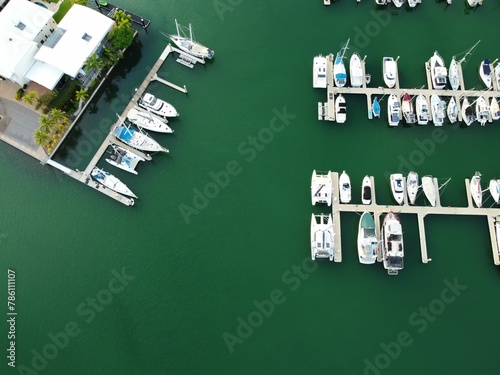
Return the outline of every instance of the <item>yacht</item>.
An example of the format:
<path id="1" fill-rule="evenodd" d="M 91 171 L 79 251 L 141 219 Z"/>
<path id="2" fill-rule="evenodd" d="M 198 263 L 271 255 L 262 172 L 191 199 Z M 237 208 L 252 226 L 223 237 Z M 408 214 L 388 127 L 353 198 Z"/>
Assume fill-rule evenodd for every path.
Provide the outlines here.
<path id="1" fill-rule="evenodd" d="M 462 119 L 467 126 L 470 126 L 472 122 L 476 121 L 476 116 L 474 110 L 470 104 L 466 96 L 465 98 L 465 95 L 462 104 L 461 111 Z"/>
<path id="2" fill-rule="evenodd" d="M 458 110 L 455 98 L 452 96 L 447 106 L 447 115 L 450 122 L 450 123 L 454 123 L 457 121 L 458 115 Z"/>
<path id="3" fill-rule="evenodd" d="M 490 110 L 487 103 L 485 98 L 481 96 L 476 101 L 476 115 L 477 121 L 482 125 L 480 126 L 485 126 L 486 123 L 490 114 Z"/>
<path id="4" fill-rule="evenodd" d="M 343 172 L 339 178 L 339 182 L 340 202 L 343 203 L 349 203 L 351 200 L 351 188 L 350 179 L 348 175 L 344 170 Z"/>
<path id="5" fill-rule="evenodd" d="M 446 104 L 438 95 L 432 93 L 431 97 L 432 119 L 435 126 L 442 126 L 444 121 L 445 114 Z"/>
<path id="6" fill-rule="evenodd" d="M 380 114 L 381 110 L 379 101 L 377 97 L 375 97 L 372 104 L 372 112 L 374 117 L 380 117 Z"/>
<path id="7" fill-rule="evenodd" d="M 346 105 L 345 98 L 340 94 L 336 97 L 335 102 L 335 118 L 337 123 L 344 123 L 346 120 Z"/>
<path id="8" fill-rule="evenodd" d="M 487 88 L 490 89 L 492 86 L 492 73 L 490 65 L 489 59 L 486 59 L 481 62 L 479 69 L 479 74 L 481 79 Z"/>
<path id="9" fill-rule="evenodd" d="M 402 105 L 401 103 L 401 108 L 403 116 L 404 117 L 407 124 L 411 124 L 417 122 L 414 110 L 411 96 L 407 93 L 406 92 L 403 96 Z"/>
<path id="10" fill-rule="evenodd" d="M 436 200 L 438 192 L 437 192 L 432 176 L 423 176 L 422 179 L 422 188 L 425 195 L 431 206 L 434 207 L 436 206 Z"/>
<path id="11" fill-rule="evenodd" d="M 476 172 L 470 181 L 470 192 L 476 207 L 481 207 L 482 205 L 482 190 L 480 182 L 481 180 L 481 176 L 480 172 Z"/>
<path id="12" fill-rule="evenodd" d="M 496 98 L 492 96 L 491 101 L 490 108 L 490 112 L 492 120 L 496 120 L 500 119 L 500 107 L 498 102 Z"/>
<path id="13" fill-rule="evenodd" d="M 94 180 L 98 182 L 104 186 L 118 193 L 135 198 L 137 197 L 126 185 L 117 178 L 109 173 L 95 166 L 91 172 L 91 176 Z"/>
<path id="14" fill-rule="evenodd" d="M 175 117 L 179 116 L 179 114 L 174 107 L 170 104 L 162 100 L 157 98 L 153 94 L 145 93 L 138 101 L 138 105 L 142 108 L 147 110 L 159 116 L 164 117 Z"/>
<path id="15" fill-rule="evenodd" d="M 158 117 L 147 111 L 144 111 L 136 107 L 132 107 L 127 114 L 127 119 L 139 128 L 144 129 L 151 131 L 163 133 L 173 133 L 173 131 L 167 124 L 164 119 Z"/>
<path id="16" fill-rule="evenodd" d="M 434 89 L 444 89 L 446 85 L 447 79 L 447 69 L 444 64 L 442 57 L 441 57 L 436 50 L 431 58 L 429 62 L 431 75 L 432 85 Z"/>
<path id="17" fill-rule="evenodd" d="M 498 204 L 500 203 L 500 190 L 499 186 L 500 180 L 495 179 L 491 179 L 489 183 L 489 190 L 492 197 L 495 203 Z"/>
<path id="18" fill-rule="evenodd" d="M 388 272 L 389 275 L 397 275 L 399 270 L 404 269 L 404 259 L 403 236 L 402 226 L 401 225 L 400 220 L 397 214 L 393 212 L 389 212 L 384 219 L 382 229 L 382 238 L 383 260 L 384 267 Z"/>
<path id="19" fill-rule="evenodd" d="M 327 215 L 329 216 L 323 214 L 317 215 L 312 214 L 311 221 L 311 256 L 312 260 L 318 259 L 327 258 L 332 262 L 334 258 L 334 238 L 332 214 Z"/>
<path id="20" fill-rule="evenodd" d="M 313 57 L 313 88 L 327 88 L 327 75 L 326 71 L 327 67 L 327 58 L 321 55 Z"/>
<path id="21" fill-rule="evenodd" d="M 401 108 L 400 103 L 398 98 L 395 94 L 391 94 L 389 97 L 388 102 L 388 121 L 390 126 L 396 126 L 398 125 L 401 118 Z"/>
<path id="22" fill-rule="evenodd" d="M 345 66 L 343 61 L 345 52 L 347 48 L 349 41 L 349 39 L 337 54 L 335 58 L 335 60 L 333 68 L 334 80 L 335 84 L 337 87 L 341 87 L 345 86 L 347 80 L 347 76 Z"/>
<path id="23" fill-rule="evenodd" d="M 360 56 L 355 52 L 351 55 L 350 62 L 350 82 L 352 87 L 354 87 L 358 88 L 362 86 L 363 82 L 363 71 Z"/>
<path id="24" fill-rule="evenodd" d="M 450 85 L 453 90 L 457 90 L 460 86 L 460 76 L 458 66 L 458 64 L 454 56 L 451 61 L 448 73 L 448 77 Z"/>
<path id="25" fill-rule="evenodd" d="M 429 120 L 429 109 L 427 100 L 425 96 L 421 94 L 417 96 L 416 101 L 416 105 L 417 123 L 420 125 L 427 125 Z"/>
<path id="26" fill-rule="evenodd" d="M 402 205 L 404 201 L 404 181 L 403 176 L 400 172 L 395 174 L 391 174 L 390 176 L 391 190 L 394 198 L 399 205 Z"/>
<path id="27" fill-rule="evenodd" d="M 410 204 L 415 204 L 415 203 L 419 188 L 419 180 L 418 173 L 413 171 L 410 171 L 406 179 L 406 187 L 408 198 Z"/>
<path id="28" fill-rule="evenodd" d="M 318 203 L 322 203 L 331 206 L 332 200 L 332 180 L 330 170 L 325 174 L 318 174 L 315 169 L 313 171 L 311 181 L 311 193 L 312 205 L 316 205 Z"/>
<path id="29" fill-rule="evenodd" d="M 375 225 L 374 219 L 371 213 L 365 211 L 361 216 L 359 223 L 358 229 L 358 233 L 357 244 L 358 250 L 359 262 L 363 264 L 373 264 L 377 261 L 378 247 L 378 241 L 376 236 Z"/>
<path id="30" fill-rule="evenodd" d="M 116 167 L 126 171 L 137 175 L 138 173 L 135 169 L 137 165 L 140 161 L 145 161 L 145 159 L 138 155 L 122 147 L 118 146 L 114 144 L 110 144 L 112 149 L 109 157 L 105 159 L 108 163 Z"/>
<path id="31" fill-rule="evenodd" d="M 124 125 L 118 125 L 113 128 L 113 133 L 119 140 L 132 147 L 141 151 L 156 152 L 158 151 L 169 152 L 169 151 L 158 143 L 153 139 L 146 134 L 141 131 L 137 131 L 128 127 Z"/>
<path id="32" fill-rule="evenodd" d="M 192 28 L 191 24 L 186 28 L 179 24 L 175 18 L 176 31 L 177 33 L 176 35 L 164 34 L 172 40 L 176 44 L 179 49 L 188 54 L 202 59 L 211 59 L 214 55 L 214 51 L 208 48 L 194 40 Z M 187 35 L 187 31 L 189 31 L 189 36 Z"/>
<path id="33" fill-rule="evenodd" d="M 384 81 L 387 86 L 387 87 L 392 88 L 395 86 L 396 80 L 397 69 L 396 65 L 396 61 L 391 57 L 384 57 L 383 60 L 383 73 Z"/>
<path id="34" fill-rule="evenodd" d="M 362 192 L 361 196 L 363 204 L 367 205 L 371 204 L 372 200 L 372 186 L 371 181 L 369 176 L 365 176 L 362 182 Z"/>

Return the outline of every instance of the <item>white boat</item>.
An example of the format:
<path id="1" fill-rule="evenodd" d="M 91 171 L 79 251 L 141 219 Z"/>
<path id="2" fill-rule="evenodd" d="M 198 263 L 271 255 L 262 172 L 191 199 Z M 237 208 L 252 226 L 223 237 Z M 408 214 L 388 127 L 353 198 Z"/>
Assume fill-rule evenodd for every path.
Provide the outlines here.
<path id="1" fill-rule="evenodd" d="M 442 57 L 441 57 L 436 50 L 431 58 L 429 62 L 431 75 L 432 85 L 434 89 L 444 89 L 446 85 L 447 81 L 447 69 L 444 64 Z"/>
<path id="2" fill-rule="evenodd" d="M 327 75 L 326 71 L 327 67 L 327 58 L 321 55 L 313 57 L 313 88 L 327 88 Z"/>
<path id="3" fill-rule="evenodd" d="M 403 116 L 404 117 L 407 124 L 411 124 L 416 122 L 417 121 L 414 110 L 411 96 L 407 93 L 406 92 L 403 96 L 401 107 L 402 112 Z"/>
<path id="4" fill-rule="evenodd" d="M 345 98 L 340 94 L 336 97 L 335 102 L 335 119 L 337 123 L 344 123 L 346 120 L 346 105 Z"/>
<path id="5" fill-rule="evenodd" d="M 159 116 L 164 117 L 175 117 L 179 116 L 179 114 L 174 107 L 170 104 L 162 100 L 157 98 L 153 95 L 149 93 L 145 93 L 138 101 L 138 105 L 142 108 L 147 110 Z"/>
<path id="6" fill-rule="evenodd" d="M 331 1 L 329 0 L 324 0 L 324 5 L 330 5 Z"/>
<path id="7" fill-rule="evenodd" d="M 137 131 L 128 127 L 124 125 L 116 125 L 112 131 L 116 138 L 128 145 L 134 148 L 142 151 L 155 152 L 161 151 L 166 152 L 170 152 L 162 146 L 157 142 L 146 134 L 141 131 Z"/>
<path id="8" fill-rule="evenodd" d="M 375 0 L 376 4 L 379 5 L 385 5 L 390 1 L 388 0 Z"/>
<path id="9" fill-rule="evenodd" d="M 401 117 L 401 108 L 400 103 L 398 98 L 395 94 L 391 94 L 389 97 L 388 102 L 388 121 L 390 126 L 396 126 L 399 124 Z"/>
<path id="10" fill-rule="evenodd" d="M 419 188 L 419 180 L 418 173 L 413 171 L 410 171 L 406 179 L 406 187 L 408 198 L 410 204 L 415 204 L 415 203 Z"/>
<path id="11" fill-rule="evenodd" d="M 450 123 L 454 123 L 457 121 L 458 115 L 458 109 L 455 98 L 452 96 L 447 106 L 447 115 L 450 122 Z"/>
<path id="12" fill-rule="evenodd" d="M 489 190 L 492 197 L 495 203 L 498 204 L 500 203 L 500 187 L 499 189 L 500 184 L 500 180 L 495 179 L 491 179 L 489 183 Z"/>
<path id="13" fill-rule="evenodd" d="M 186 28 L 179 24 L 175 18 L 176 32 L 178 33 L 175 35 L 169 34 L 165 34 L 176 44 L 179 49 L 188 54 L 202 59 L 211 59 L 214 55 L 214 51 L 197 42 L 194 38 L 191 24 Z M 189 31 L 189 36 L 187 35 L 187 31 Z"/>
<path id="14" fill-rule="evenodd" d="M 339 182 L 340 202 L 343 203 L 349 203 L 351 200 L 351 188 L 350 179 L 348 175 L 344 170 L 343 172 L 340 176 L 338 182 Z"/>
<path id="15" fill-rule="evenodd" d="M 312 260 L 327 258 L 332 262 L 334 258 L 334 241 L 333 222 L 331 213 L 327 216 L 322 214 L 320 215 L 316 215 L 312 214 L 311 221 L 311 256 Z"/>
<path id="16" fill-rule="evenodd" d="M 108 163 L 116 167 L 126 171 L 137 175 L 138 173 L 135 169 L 137 165 L 140 161 L 145 161 L 145 159 L 138 155 L 122 147 L 112 144 L 111 145 L 111 152 L 108 158 L 105 159 Z"/>
<path id="17" fill-rule="evenodd" d="M 164 120 L 158 117 L 147 111 L 145 111 L 135 107 L 132 107 L 127 114 L 127 119 L 139 128 L 143 128 L 151 131 L 163 133 L 173 133 L 173 131 L 167 124 Z"/>
<path id="18" fill-rule="evenodd" d="M 384 219 L 382 229 L 382 238 L 383 260 L 384 267 L 388 272 L 389 275 L 397 275 L 399 270 L 404 269 L 404 258 L 403 235 L 402 227 L 399 218 L 395 212 L 389 212 Z"/>
<path id="19" fill-rule="evenodd" d="M 489 59 L 486 59 L 481 62 L 479 69 L 479 74 L 481 79 L 485 85 L 488 89 L 491 88 L 492 84 L 492 73 L 490 65 Z"/>
<path id="20" fill-rule="evenodd" d="M 393 4 L 398 8 L 399 8 L 403 5 L 406 0 L 392 0 Z"/>
<path id="21" fill-rule="evenodd" d="M 346 69 L 343 61 L 345 52 L 347 48 L 349 41 L 349 39 L 337 54 L 335 60 L 333 68 L 334 82 L 337 87 L 342 87 L 346 85 L 347 79 Z"/>
<path id="22" fill-rule="evenodd" d="M 425 195 L 431 206 L 434 207 L 436 206 L 436 201 L 437 195 L 438 193 L 434 184 L 432 176 L 423 176 L 422 179 L 422 188 Z"/>
<path id="23" fill-rule="evenodd" d="M 417 96 L 416 101 L 416 105 L 417 123 L 420 125 L 427 125 L 429 120 L 429 109 L 427 100 L 425 96 L 421 94 Z"/>
<path id="24" fill-rule="evenodd" d="M 497 243 L 497 251 L 500 257 L 500 216 L 496 216 L 498 217 L 495 217 L 495 231 Z"/>
<path id="25" fill-rule="evenodd" d="M 494 97 L 491 98 L 490 108 L 490 112 L 492 120 L 496 120 L 500 119 L 500 107 L 498 102 L 496 98 Z"/>
<path id="26" fill-rule="evenodd" d="M 435 126 L 442 126 L 444 121 L 446 107 L 446 103 L 443 101 L 441 99 L 438 95 L 434 94 L 431 95 L 432 120 Z"/>
<path id="27" fill-rule="evenodd" d="M 91 177 L 98 182 L 104 186 L 120 194 L 136 198 L 138 197 L 122 182 L 117 178 L 109 173 L 95 166 L 91 172 Z"/>
<path id="28" fill-rule="evenodd" d="M 387 87 L 392 88 L 395 86 L 396 80 L 397 69 L 396 62 L 392 57 L 384 57 L 383 60 L 383 73 L 384 81 L 387 86 Z"/>
<path id="29" fill-rule="evenodd" d="M 324 203 L 331 207 L 332 199 L 332 180 L 330 170 L 325 174 L 318 174 L 315 169 L 313 171 L 311 181 L 311 193 L 312 205 L 316 205 L 318 203 Z"/>
<path id="30" fill-rule="evenodd" d="M 354 52 L 351 57 L 350 60 L 350 83 L 352 87 L 356 87 L 358 88 L 362 86 L 363 82 L 363 71 L 360 57 L 358 53 Z"/>
<path id="31" fill-rule="evenodd" d="M 461 111 L 462 119 L 467 126 L 470 126 L 472 122 L 474 122 L 476 119 L 475 111 L 474 110 L 470 104 L 467 98 L 467 97 L 464 96 L 462 104 Z"/>
<path id="32" fill-rule="evenodd" d="M 497 85 L 497 91 L 500 91 L 500 63 L 498 63 L 495 68 L 494 71 L 494 75 Z"/>
<path id="33" fill-rule="evenodd" d="M 472 177 L 470 181 L 470 192 L 473 200 L 477 208 L 482 206 L 482 195 L 481 180 L 481 176 L 480 172 L 476 172 Z"/>
<path id="34" fill-rule="evenodd" d="M 377 261 L 378 247 L 378 241 L 376 235 L 374 219 L 370 212 L 365 211 L 361 216 L 358 227 L 358 235 L 357 242 L 359 261 L 362 264 L 373 264 Z"/>
<path id="35" fill-rule="evenodd" d="M 483 1 L 484 0 L 467 0 L 467 4 L 471 7 L 475 7 L 479 5 L 482 5 Z"/>
<path id="36" fill-rule="evenodd" d="M 410 8 L 412 8 L 416 7 L 417 4 L 422 2 L 420 1 L 422 0 L 408 0 L 408 4 Z"/>
<path id="37" fill-rule="evenodd" d="M 362 191 L 361 195 L 362 203 L 366 205 L 367 205 L 371 204 L 372 200 L 372 191 L 373 191 L 370 177 L 369 176 L 365 176 L 362 182 Z"/>
<path id="38" fill-rule="evenodd" d="M 487 102 L 485 98 L 481 96 L 476 101 L 476 117 L 481 126 L 485 126 L 486 123 L 490 114 L 490 110 Z"/>
<path id="39" fill-rule="evenodd" d="M 458 64 L 455 58 L 455 56 L 453 56 L 449 69 L 448 74 L 449 81 L 450 85 L 453 90 L 457 90 L 460 86 L 460 76 L 458 66 Z"/>
<path id="40" fill-rule="evenodd" d="M 391 174 L 390 177 L 391 190 L 394 198 L 399 205 L 402 205 L 404 201 L 404 181 L 403 176 L 400 172 L 395 174 Z"/>

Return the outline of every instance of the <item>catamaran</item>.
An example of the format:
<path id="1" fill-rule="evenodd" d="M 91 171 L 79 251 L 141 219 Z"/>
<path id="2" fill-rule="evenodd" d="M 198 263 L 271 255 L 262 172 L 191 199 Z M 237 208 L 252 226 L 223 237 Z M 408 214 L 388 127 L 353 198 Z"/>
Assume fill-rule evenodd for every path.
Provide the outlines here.
<path id="1" fill-rule="evenodd" d="M 132 107 L 127 114 L 127 119 L 139 128 L 162 133 L 173 133 L 173 130 L 165 123 L 166 119 L 162 119 L 158 117 L 147 111 L 144 111 L 136 107 Z"/>
<path id="2" fill-rule="evenodd" d="M 372 200 L 372 187 L 371 180 L 369 176 L 365 176 L 362 182 L 362 191 L 361 195 L 362 203 L 366 205 L 367 205 L 371 204 Z"/>
<path id="3" fill-rule="evenodd" d="M 419 180 L 418 173 L 413 171 L 410 171 L 406 179 L 406 187 L 408 198 L 410 204 L 415 204 L 415 203 L 419 188 Z"/>
<path id="4" fill-rule="evenodd" d="M 374 97 L 373 104 L 372 102 L 372 107 L 371 109 L 374 117 L 380 117 L 381 108 L 380 107 L 379 101 L 377 97 Z"/>
<path id="5" fill-rule="evenodd" d="M 358 53 L 354 52 L 351 57 L 350 60 L 350 83 L 352 87 L 354 87 L 358 88 L 362 86 L 363 82 L 363 71 L 360 57 Z"/>
<path id="6" fill-rule="evenodd" d="M 178 24 L 177 20 L 175 19 L 176 30 L 177 34 L 176 35 L 168 34 L 163 34 L 170 38 L 178 47 L 182 51 L 193 56 L 204 59 L 205 58 L 211 59 L 214 55 L 214 51 L 206 47 L 199 43 L 194 40 L 192 28 L 191 24 L 186 28 Z M 189 31 L 189 38 L 186 34 L 187 29 Z"/>
<path id="7" fill-rule="evenodd" d="M 460 76 L 458 66 L 458 64 L 455 58 L 455 56 L 453 56 L 449 69 L 448 74 L 449 81 L 450 85 L 453 90 L 457 90 L 460 86 Z"/>
<path id="8" fill-rule="evenodd" d="M 395 60 L 391 57 L 384 57 L 383 60 L 383 73 L 384 81 L 387 86 L 387 87 L 392 88 L 395 86 L 396 80 L 396 73 L 397 69 Z"/>
<path id="9" fill-rule="evenodd" d="M 427 125 L 429 120 L 429 110 L 428 103 L 426 98 L 423 94 L 419 94 L 421 95 L 418 95 L 416 101 L 416 105 L 417 123 L 420 125 Z"/>
<path id="10" fill-rule="evenodd" d="M 402 205 L 404 201 L 404 182 L 403 175 L 400 173 L 390 174 L 390 178 L 391 190 L 394 198 L 399 205 Z"/>
<path id="11" fill-rule="evenodd" d="M 492 120 L 496 120 L 500 119 L 500 107 L 498 102 L 496 98 L 492 96 L 491 101 L 490 108 L 490 112 Z"/>
<path id="12" fill-rule="evenodd" d="M 344 123 L 346 120 L 346 104 L 345 99 L 340 93 L 335 100 L 335 119 L 337 123 Z"/>
<path id="13" fill-rule="evenodd" d="M 401 118 L 401 108 L 400 103 L 398 98 L 395 94 L 391 94 L 389 97 L 388 102 L 388 121 L 390 126 L 398 126 L 399 123 Z"/>
<path id="14" fill-rule="evenodd" d="M 170 104 L 162 100 L 157 98 L 153 94 L 145 93 L 138 101 L 138 105 L 143 108 L 159 116 L 164 117 L 176 117 L 180 115 L 175 108 Z"/>
<path id="15" fill-rule="evenodd" d="M 312 260 L 319 258 L 327 258 L 332 262 L 334 258 L 334 242 L 333 221 L 331 213 L 327 216 L 322 214 L 320 215 L 316 215 L 312 214 L 310 232 L 311 230 L 311 256 Z"/>
<path id="16" fill-rule="evenodd" d="M 480 182 L 481 180 L 481 176 L 480 172 L 475 172 L 474 176 L 471 178 L 470 183 L 470 192 L 474 202 L 479 209 L 482 205 L 482 190 Z"/>
<path id="17" fill-rule="evenodd" d="M 495 179 L 491 179 L 489 183 L 489 190 L 492 197 L 495 203 L 498 204 L 500 203 L 500 193 L 499 182 L 500 180 Z"/>
<path id="18" fill-rule="evenodd" d="M 142 151 L 155 152 L 161 151 L 166 152 L 170 152 L 141 130 L 137 131 L 122 123 L 122 125 L 115 125 L 112 131 L 116 138 L 128 145 L 134 148 Z"/>
<path id="19" fill-rule="evenodd" d="M 339 185 L 340 199 L 341 203 L 349 203 L 351 200 L 351 188 L 350 179 L 348 175 L 344 170 L 343 172 L 339 178 Z"/>
<path id="20" fill-rule="evenodd" d="M 110 144 L 112 149 L 109 157 L 105 159 L 108 163 L 116 167 L 126 171 L 137 175 L 138 173 L 135 169 L 137 165 L 140 161 L 145 161 L 145 159 L 138 155 L 122 147 L 118 146 L 114 144 Z"/>
<path id="21" fill-rule="evenodd" d="M 479 69 L 479 74 L 481 79 L 487 88 L 490 89 L 492 85 L 492 73 L 490 65 L 489 59 L 486 59 L 481 62 Z"/>
<path id="22" fill-rule="evenodd" d="M 384 267 L 388 272 L 389 275 L 397 275 L 399 270 L 404 269 L 404 259 L 403 236 L 402 226 L 401 225 L 400 220 L 397 214 L 393 212 L 389 212 L 384 219 L 382 229 L 382 238 L 383 260 Z"/>
<path id="23" fill-rule="evenodd" d="M 358 230 L 357 244 L 358 250 L 358 254 L 360 263 L 365 264 L 373 264 L 377 261 L 378 247 L 379 243 L 376 236 L 375 228 L 375 224 L 373 216 L 369 212 L 365 211 L 361 216 L 359 223 Z"/>
<path id="24" fill-rule="evenodd" d="M 403 116 L 404 117 L 407 124 L 411 124 L 417 122 L 416 117 L 414 112 L 412 100 L 411 96 L 407 93 L 406 92 L 403 96 L 402 105 L 401 103 L 401 108 Z"/>
<path id="25" fill-rule="evenodd" d="M 445 114 L 446 104 L 438 95 L 432 93 L 431 97 L 432 119 L 435 126 L 442 126 L 444 121 Z"/>
<path id="26" fill-rule="evenodd" d="M 462 104 L 461 111 L 462 119 L 467 126 L 471 126 L 472 122 L 476 121 L 476 116 L 474 111 L 467 98 L 467 97 L 464 96 Z"/>
<path id="27" fill-rule="evenodd" d="M 318 174 L 315 169 L 313 171 L 311 181 L 311 193 L 312 205 L 316 205 L 316 203 L 324 203 L 331 207 L 332 199 L 332 183 L 331 174 L 329 170 L 326 174 Z"/>
<path id="28" fill-rule="evenodd" d="M 95 166 L 91 172 L 91 177 L 98 182 L 104 186 L 118 193 L 132 197 L 137 198 L 137 196 L 122 182 L 117 178 L 109 173 Z"/>
<path id="29" fill-rule="evenodd" d="M 456 102 L 454 97 L 452 96 L 449 101 L 448 105 L 447 106 L 447 115 L 450 122 L 451 123 L 453 123 L 457 121 L 458 115 L 458 110 Z"/>
<path id="30" fill-rule="evenodd" d="M 483 96 L 480 96 L 476 101 L 476 117 L 481 126 L 485 126 L 486 123 L 488 119 L 490 112 L 490 110 L 486 100 Z"/>
<path id="31" fill-rule="evenodd" d="M 321 55 L 313 57 L 313 88 L 327 88 L 327 75 L 326 71 L 327 67 L 327 58 Z"/>
<path id="32" fill-rule="evenodd" d="M 444 89 L 446 85 L 447 79 L 447 69 L 444 64 L 442 57 L 435 51 L 429 62 L 433 89 Z"/>
<path id="33" fill-rule="evenodd" d="M 349 39 L 347 41 L 341 49 L 337 54 L 335 60 L 333 68 L 334 80 L 336 86 L 341 87 L 345 86 L 347 80 L 347 76 L 345 66 L 343 60 L 345 52 L 348 47 Z"/>

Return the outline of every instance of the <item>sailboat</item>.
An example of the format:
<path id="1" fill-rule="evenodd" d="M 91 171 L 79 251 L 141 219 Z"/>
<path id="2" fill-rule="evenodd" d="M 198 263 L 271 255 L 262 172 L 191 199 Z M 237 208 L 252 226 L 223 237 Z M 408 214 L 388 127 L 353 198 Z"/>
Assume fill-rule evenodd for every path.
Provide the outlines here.
<path id="1" fill-rule="evenodd" d="M 173 133 L 173 131 L 167 124 L 167 119 L 159 117 L 154 115 L 148 111 L 141 110 L 137 107 L 131 108 L 127 114 L 127 119 L 139 128 L 144 129 L 151 131 L 163 133 Z"/>
<path id="2" fill-rule="evenodd" d="M 450 100 L 447 107 L 447 115 L 450 122 L 451 123 L 453 123 L 457 121 L 458 114 L 458 110 L 455 98 L 452 96 L 450 99 Z"/>
<path id="3" fill-rule="evenodd" d="M 116 138 L 128 145 L 136 149 L 143 151 L 155 152 L 159 151 L 170 152 L 166 149 L 144 132 L 141 130 L 137 131 L 131 128 L 124 123 L 120 116 L 119 117 L 122 122 L 120 125 L 115 125 L 112 131 Z"/>
<path id="4" fill-rule="evenodd" d="M 494 77 L 496 81 L 497 85 L 497 91 L 499 91 L 500 89 L 500 63 L 498 63 L 495 68 L 494 71 Z"/>
<path id="5" fill-rule="evenodd" d="M 436 207 L 436 201 L 437 193 L 436 188 L 434 184 L 432 176 L 423 176 L 422 179 L 422 188 L 427 199 L 432 207 Z"/>
<path id="6" fill-rule="evenodd" d="M 378 245 L 378 241 L 376 236 L 375 225 L 374 219 L 371 213 L 365 211 L 361 216 L 359 221 L 357 243 L 359 260 L 361 264 L 373 264 L 377 261 Z"/>
<path id="7" fill-rule="evenodd" d="M 444 64 L 442 57 L 441 57 L 436 50 L 433 55 L 429 61 L 431 77 L 432 81 L 432 85 L 434 89 L 444 89 L 446 85 L 447 79 L 447 69 Z"/>
<path id="8" fill-rule="evenodd" d="M 492 84 L 492 73 L 490 65 L 489 59 L 486 59 L 481 62 L 479 69 L 479 74 L 481 79 L 485 85 L 488 89 L 491 88 Z"/>
<path id="9" fill-rule="evenodd" d="M 420 125 L 427 125 L 429 120 L 429 110 L 428 103 L 426 98 L 423 94 L 419 94 L 417 97 L 416 101 L 416 105 L 417 123 Z"/>
<path id="10" fill-rule="evenodd" d="M 395 94 L 391 94 L 389 97 L 388 102 L 388 121 L 390 126 L 396 126 L 398 125 L 401 118 L 401 108 L 400 103 L 398 98 Z"/>
<path id="11" fill-rule="evenodd" d="M 340 93 L 335 100 L 335 118 L 337 123 L 344 123 L 346 120 L 346 104 L 345 99 Z"/>
<path id="12" fill-rule="evenodd" d="M 474 202 L 479 209 L 482 205 L 482 190 L 480 182 L 481 180 L 481 176 L 480 172 L 475 172 L 474 176 L 471 178 L 470 183 L 470 192 Z"/>
<path id="13" fill-rule="evenodd" d="M 361 61 L 360 57 L 358 53 L 354 52 L 351 57 L 350 60 L 350 82 L 352 87 L 354 87 L 358 88 L 362 86 L 363 82 L 363 73 Z"/>
<path id="14" fill-rule="evenodd" d="M 348 47 L 349 39 L 348 40 L 337 54 L 335 60 L 333 68 L 334 78 L 335 85 L 338 87 L 342 87 L 345 86 L 347 80 L 347 76 L 345 66 L 343 60 L 345 52 Z"/>
<path id="15" fill-rule="evenodd" d="M 188 27 L 189 33 L 189 37 L 186 36 L 185 27 L 181 26 L 175 18 L 176 31 L 177 33 L 176 35 L 166 34 L 162 33 L 167 36 L 177 45 L 179 49 L 186 53 L 196 57 L 204 59 L 205 58 L 211 59 L 214 55 L 214 51 L 195 41 L 193 37 L 192 27 L 190 23 Z"/>
<path id="16" fill-rule="evenodd" d="M 491 101 L 490 108 L 490 112 L 492 120 L 496 120 L 500 119 L 500 107 L 498 102 L 496 98 L 492 96 Z"/>
<path id="17" fill-rule="evenodd" d="M 414 112 L 412 100 L 411 96 L 407 93 L 405 93 L 402 100 L 401 109 L 404 117 L 407 124 L 411 124 L 417 122 L 416 117 Z"/>
<path id="18" fill-rule="evenodd" d="M 448 74 L 449 81 L 450 85 L 453 90 L 457 90 L 460 86 L 460 76 L 458 66 L 458 64 L 455 58 L 455 56 L 453 56 L 449 69 Z"/>
<path id="19" fill-rule="evenodd" d="M 311 193 L 312 205 L 316 205 L 316 203 L 324 203 L 331 207 L 332 199 L 332 183 L 331 174 L 329 170 L 326 174 L 318 174 L 315 169 L 313 171 L 311 181 Z"/>
<path id="20" fill-rule="evenodd" d="M 369 176 L 365 176 L 362 182 L 362 191 L 361 195 L 362 201 L 363 204 L 367 205 L 371 204 L 372 200 L 372 185 Z"/>
<path id="21" fill-rule="evenodd" d="M 464 96 L 462 104 L 461 111 L 462 119 L 467 126 L 470 126 L 476 119 L 476 115 L 466 96 Z"/>
<path id="22" fill-rule="evenodd" d="M 137 196 L 122 182 L 117 178 L 109 173 L 97 167 L 94 167 L 90 174 L 92 178 L 104 186 L 118 193 L 132 197 L 137 199 Z"/>
<path id="23" fill-rule="evenodd" d="M 328 216 L 323 214 L 317 215 L 312 214 L 310 230 L 311 232 L 311 256 L 312 260 L 319 258 L 327 258 L 332 262 L 334 258 L 334 242 L 333 221 L 331 213 Z"/>
<path id="24" fill-rule="evenodd" d="M 495 203 L 498 204 L 500 203 L 500 193 L 499 182 L 500 180 L 495 179 L 491 179 L 489 185 L 489 190 L 492 197 Z"/>
<path id="25" fill-rule="evenodd" d="M 409 201 L 410 204 L 415 204 L 416 199 L 419 188 L 419 180 L 418 173 L 413 171 L 410 171 L 407 177 L 406 182 L 406 188 Z"/>
<path id="26" fill-rule="evenodd" d="M 480 126 L 485 126 L 486 123 L 488 119 L 490 112 L 488 105 L 485 98 L 481 95 L 476 101 L 476 115 L 477 121 L 482 125 Z"/>
<path id="27" fill-rule="evenodd" d="M 371 109 L 374 117 L 380 117 L 381 108 L 380 107 L 379 101 L 377 97 L 375 97 L 372 104 L 372 108 Z"/>

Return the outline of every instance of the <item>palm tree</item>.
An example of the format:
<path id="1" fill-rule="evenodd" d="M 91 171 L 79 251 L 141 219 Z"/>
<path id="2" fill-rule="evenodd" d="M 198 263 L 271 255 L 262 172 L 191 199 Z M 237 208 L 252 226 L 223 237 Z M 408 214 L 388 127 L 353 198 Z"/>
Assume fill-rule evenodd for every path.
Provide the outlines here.
<path id="1" fill-rule="evenodd" d="M 50 117 L 53 122 L 54 126 L 58 124 L 64 124 L 69 122 L 69 120 L 66 113 L 59 109 L 55 108 L 50 111 Z"/>
<path id="2" fill-rule="evenodd" d="M 42 132 L 47 134 L 47 135 L 51 132 L 54 127 L 54 123 L 52 118 L 47 115 L 41 115 L 39 119 L 40 125 L 40 126 L 39 130 Z"/>
<path id="3" fill-rule="evenodd" d="M 115 20 L 116 24 L 117 27 L 126 26 L 130 26 L 131 22 L 132 22 L 132 18 L 130 14 L 126 14 L 123 10 L 117 10 L 114 14 L 113 19 Z"/>
<path id="4" fill-rule="evenodd" d="M 90 56 L 87 59 L 84 64 L 85 70 L 91 71 L 92 70 L 96 70 L 102 67 L 103 66 L 103 62 L 101 58 L 95 53 Z"/>
<path id="5" fill-rule="evenodd" d="M 81 111 L 83 103 L 88 97 L 89 96 L 86 90 L 82 89 L 81 89 L 74 94 L 76 94 L 76 98 L 79 102 L 79 104 L 78 108 L 75 112 L 75 113 L 79 113 Z"/>
<path id="6" fill-rule="evenodd" d="M 41 129 L 42 128 L 38 128 L 34 133 L 34 139 L 37 144 L 42 146 L 46 146 L 49 144 L 50 140 L 51 139 L 49 134 Z"/>
<path id="7" fill-rule="evenodd" d="M 25 95 L 22 99 L 24 103 L 31 105 L 34 105 L 36 100 L 37 93 L 35 91 L 31 91 Z"/>

